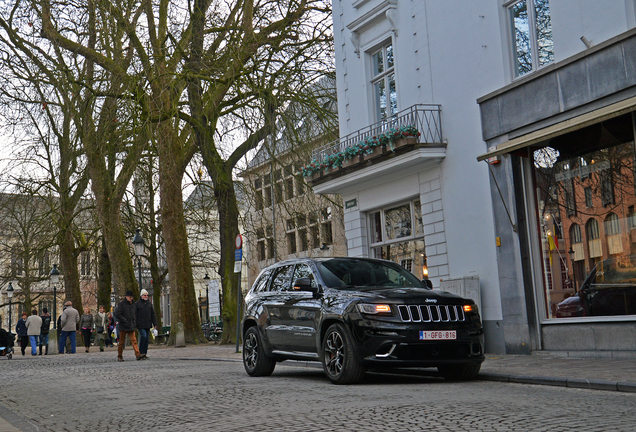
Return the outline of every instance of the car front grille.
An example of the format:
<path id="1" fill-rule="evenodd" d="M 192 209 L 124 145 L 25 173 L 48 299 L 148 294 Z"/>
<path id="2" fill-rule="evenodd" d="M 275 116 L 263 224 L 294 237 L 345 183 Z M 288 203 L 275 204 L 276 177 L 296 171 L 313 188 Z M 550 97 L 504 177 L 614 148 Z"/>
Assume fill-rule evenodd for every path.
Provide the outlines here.
<path id="1" fill-rule="evenodd" d="M 400 317 L 403 322 L 460 322 L 466 320 L 462 305 L 399 305 L 398 308 Z"/>

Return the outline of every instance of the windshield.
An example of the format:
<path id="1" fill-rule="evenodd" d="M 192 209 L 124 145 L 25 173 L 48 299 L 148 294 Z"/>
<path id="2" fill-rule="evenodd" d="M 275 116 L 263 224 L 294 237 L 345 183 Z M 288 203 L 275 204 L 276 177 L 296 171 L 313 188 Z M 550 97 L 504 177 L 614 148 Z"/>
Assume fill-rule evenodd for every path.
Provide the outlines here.
<path id="1" fill-rule="evenodd" d="M 397 264 L 386 261 L 370 261 L 352 258 L 334 259 L 318 262 L 317 266 L 323 280 L 326 285 L 331 288 L 376 287 L 391 287 L 424 288 L 424 284 L 412 274 Z"/>

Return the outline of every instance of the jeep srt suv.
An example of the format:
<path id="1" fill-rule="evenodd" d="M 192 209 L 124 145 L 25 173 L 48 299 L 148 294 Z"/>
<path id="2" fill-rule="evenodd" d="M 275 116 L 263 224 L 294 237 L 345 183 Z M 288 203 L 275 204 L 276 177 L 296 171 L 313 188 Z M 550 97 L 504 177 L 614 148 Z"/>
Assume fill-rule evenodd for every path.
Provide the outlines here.
<path id="1" fill-rule="evenodd" d="M 477 375 L 483 361 L 483 331 L 478 309 L 474 302 L 445 292 L 435 291 L 396 263 L 382 260 L 344 257 L 340 258 L 295 259 L 278 263 L 263 270 L 245 298 L 246 305 L 242 325 L 244 367 L 250 376 L 266 376 L 273 372 L 276 362 L 290 359 L 321 361 L 326 375 L 333 383 L 344 384 L 360 381 L 367 369 L 406 367 L 436 367 L 444 378 L 452 380 L 472 379 Z"/>

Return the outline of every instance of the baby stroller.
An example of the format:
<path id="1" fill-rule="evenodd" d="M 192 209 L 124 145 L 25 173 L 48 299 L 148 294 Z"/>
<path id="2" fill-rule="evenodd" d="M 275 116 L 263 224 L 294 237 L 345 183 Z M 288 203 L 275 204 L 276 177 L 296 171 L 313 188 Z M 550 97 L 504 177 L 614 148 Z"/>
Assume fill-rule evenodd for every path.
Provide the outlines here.
<path id="1" fill-rule="evenodd" d="M 13 348 L 15 335 L 12 333 L 10 333 L 3 329 L 0 329 L 0 356 L 4 356 L 6 355 L 8 359 L 12 359 L 13 352 Z"/>

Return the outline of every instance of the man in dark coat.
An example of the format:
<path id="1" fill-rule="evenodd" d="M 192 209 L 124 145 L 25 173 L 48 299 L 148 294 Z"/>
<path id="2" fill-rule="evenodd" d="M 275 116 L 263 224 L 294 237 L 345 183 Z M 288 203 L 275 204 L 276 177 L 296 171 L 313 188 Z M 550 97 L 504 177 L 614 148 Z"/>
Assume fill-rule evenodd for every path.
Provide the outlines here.
<path id="1" fill-rule="evenodd" d="M 45 349 L 45 355 L 48 355 L 49 332 L 50 330 L 51 316 L 46 307 L 42 309 L 43 313 L 40 317 L 42 320 L 41 332 L 39 340 L 39 355 L 42 355 L 43 347 L 44 345 Z"/>
<path id="2" fill-rule="evenodd" d="M 133 302 L 133 295 L 132 291 L 127 291 L 125 294 L 125 298 L 118 304 L 115 310 L 115 318 L 119 324 L 118 356 L 117 360 L 123 363 L 123 354 L 126 338 L 128 336 L 133 347 L 137 360 L 140 360 L 142 357 L 139 351 L 135 334 L 136 322 L 136 312 L 135 305 Z"/>
<path id="3" fill-rule="evenodd" d="M 147 359 L 147 353 L 149 341 L 149 334 L 151 326 L 156 330 L 156 321 L 154 309 L 152 304 L 149 300 L 147 290 L 142 289 L 140 298 L 136 303 L 137 328 L 139 331 L 139 349 L 142 359 Z"/>

